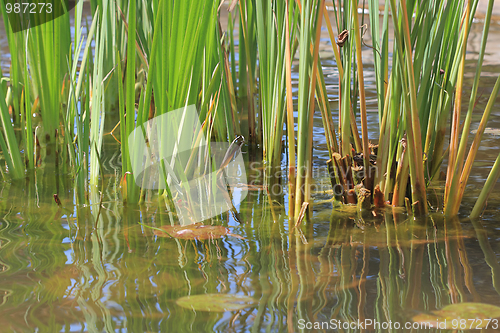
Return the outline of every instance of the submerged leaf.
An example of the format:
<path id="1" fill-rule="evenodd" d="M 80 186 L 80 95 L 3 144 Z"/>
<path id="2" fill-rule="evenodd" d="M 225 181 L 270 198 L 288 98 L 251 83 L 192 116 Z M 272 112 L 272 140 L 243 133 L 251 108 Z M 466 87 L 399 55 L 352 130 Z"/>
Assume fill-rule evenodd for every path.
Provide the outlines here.
<path id="1" fill-rule="evenodd" d="M 412 318 L 414 322 L 430 324 L 441 329 L 455 329 L 459 328 L 463 330 L 487 328 L 487 324 L 491 323 L 489 319 L 498 318 L 500 317 L 500 307 L 483 303 L 469 303 L 460 303 L 448 305 L 440 310 L 433 311 L 429 314 L 420 313 Z M 460 326 L 463 321 L 471 325 Z"/>
<path id="2" fill-rule="evenodd" d="M 179 298 L 176 302 L 180 307 L 200 311 L 218 312 L 235 311 L 243 309 L 254 305 L 257 301 L 251 297 L 247 296 L 227 294 L 203 294 L 201 295 L 187 296 Z"/>
<path id="3" fill-rule="evenodd" d="M 199 240 L 216 239 L 228 235 L 239 238 L 243 238 L 242 237 L 230 233 L 228 228 L 222 226 L 218 226 L 204 225 L 200 223 L 197 223 L 186 226 L 179 226 L 181 225 L 174 226 L 168 225 L 160 227 L 162 228 L 155 229 L 154 234 L 160 237 L 173 237 L 178 239 L 195 240 Z M 161 229 L 165 231 L 157 230 Z"/>

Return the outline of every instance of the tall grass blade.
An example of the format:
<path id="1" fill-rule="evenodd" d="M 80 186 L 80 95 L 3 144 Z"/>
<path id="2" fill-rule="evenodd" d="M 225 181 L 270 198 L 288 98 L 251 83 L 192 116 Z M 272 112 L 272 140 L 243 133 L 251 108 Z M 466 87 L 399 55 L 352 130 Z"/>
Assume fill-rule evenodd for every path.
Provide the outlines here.
<path id="1" fill-rule="evenodd" d="M 0 135 L 0 146 L 2 149 L 5 160 L 7 164 L 10 177 L 14 179 L 23 178 L 25 169 L 24 167 L 14 131 L 9 112 L 5 99 L 5 88 L 0 85 L 0 119 L 2 127 L 2 132 Z"/>
<path id="2" fill-rule="evenodd" d="M 310 183 L 312 176 L 312 136 L 313 128 L 314 100 L 316 88 L 316 79 L 318 62 L 319 42 L 324 6 L 324 0 L 318 3 L 305 0 L 303 3 L 300 20 L 299 47 L 299 91 L 298 108 L 297 171 L 297 175 L 294 218 L 297 220 L 299 216 L 302 203 L 310 201 Z M 311 55 L 310 46 L 311 39 L 314 43 L 314 49 Z"/>
<path id="3" fill-rule="evenodd" d="M 287 125 L 288 151 L 288 175 L 289 197 L 289 205 L 288 210 L 290 217 L 294 211 L 295 197 L 295 171 L 296 164 L 295 135 L 293 108 L 293 94 L 292 89 L 291 66 L 290 30 L 290 18 L 293 12 L 290 6 L 290 0 L 286 0 L 285 27 L 285 51 L 286 85 L 286 101 Z"/>
<path id="4" fill-rule="evenodd" d="M 398 56 L 404 63 L 398 61 L 399 69 L 403 75 L 401 83 L 403 90 L 403 97 L 405 112 L 408 149 L 410 168 L 410 175 L 412 187 L 412 197 L 414 214 L 417 216 L 427 214 L 427 204 L 425 182 L 423 170 L 423 164 L 422 149 L 420 133 L 420 123 L 417 105 L 415 78 L 412 57 L 413 53 L 411 47 L 410 31 L 408 13 L 405 0 L 401 0 L 401 13 L 402 27 L 400 27 L 398 11 L 394 0 L 391 0 L 391 8 L 396 38 Z M 403 52 L 403 44 L 405 48 Z"/>
<path id="5" fill-rule="evenodd" d="M 452 152 L 452 148 L 456 150 L 456 161 L 453 165 L 455 169 L 453 173 L 447 175 L 447 179 L 445 197 L 445 213 L 449 215 L 456 215 L 458 212 L 473 161 L 478 148 L 477 138 L 481 136 L 480 129 L 485 126 L 489 116 L 488 104 L 485 111 L 473 144 L 469 152 L 465 166 L 463 164 L 466 150 L 472 115 L 476 100 L 476 96 L 485 53 L 486 45 L 493 9 L 493 1 L 490 1 L 487 10 L 484 24 L 481 44 L 476 69 L 476 73 L 472 88 L 467 115 L 463 124 L 462 134 L 457 148 L 457 141 L 453 147 L 450 144 L 450 155 Z M 496 84 L 490 98 L 496 98 L 498 90 L 495 92 Z M 457 108 L 457 117 L 460 114 Z M 462 67 L 459 71 L 463 72 Z M 471 2 L 467 5 L 471 6 Z M 466 17 L 466 23 L 468 22 Z"/>
<path id="6" fill-rule="evenodd" d="M 364 168 L 366 177 L 365 182 L 365 187 L 371 191 L 373 190 L 373 179 L 374 175 L 372 174 L 370 162 L 370 154 L 368 140 L 368 130 L 366 108 L 366 97 L 365 95 L 363 70 L 361 36 L 361 29 L 358 18 L 358 0 L 353 0 L 351 4 L 353 22 L 354 26 L 354 31 L 356 55 L 356 60 L 358 77 L 360 104 L 360 111 L 362 134 L 362 144 L 364 164 Z"/>
<path id="7" fill-rule="evenodd" d="M 479 217 L 484 207 L 489 196 L 493 190 L 496 183 L 500 175 L 500 154 L 499 154 L 491 170 L 485 183 L 477 200 L 469 217 L 472 219 L 475 219 Z"/>

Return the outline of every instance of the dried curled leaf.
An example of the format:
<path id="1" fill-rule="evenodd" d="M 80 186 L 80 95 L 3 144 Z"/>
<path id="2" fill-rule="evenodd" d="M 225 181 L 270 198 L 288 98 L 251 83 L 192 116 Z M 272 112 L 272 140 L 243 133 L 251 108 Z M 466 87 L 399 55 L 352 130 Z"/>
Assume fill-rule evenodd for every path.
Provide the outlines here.
<path id="1" fill-rule="evenodd" d="M 344 30 L 338 35 L 336 44 L 340 47 L 343 47 L 348 38 L 348 34 L 349 34 L 348 30 Z"/>

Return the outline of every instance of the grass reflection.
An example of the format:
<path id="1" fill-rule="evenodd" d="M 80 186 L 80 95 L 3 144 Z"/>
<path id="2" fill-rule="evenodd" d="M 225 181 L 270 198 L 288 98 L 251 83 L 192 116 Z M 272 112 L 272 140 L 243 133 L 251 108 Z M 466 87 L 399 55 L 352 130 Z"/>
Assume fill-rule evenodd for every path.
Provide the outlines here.
<path id="1" fill-rule="evenodd" d="M 355 217 L 352 214 L 332 211 L 328 222 L 323 211 L 304 219 L 300 228 L 290 232 L 278 197 L 270 198 L 264 190 L 256 191 L 244 202 L 246 209 L 240 208 L 243 222 L 241 225 L 229 214 L 211 223 L 229 227 L 231 232 L 244 238 L 224 237 L 205 241 L 155 237 L 154 230 L 139 225 L 138 222 L 159 227 L 170 223 L 170 215 L 159 210 L 157 205 L 127 208 L 116 202 L 103 202 L 76 210 L 72 217 L 58 213 L 59 207 L 52 202 L 39 201 L 39 208 L 3 203 L 0 259 L 3 296 L 0 303 L 0 317 L 8 331 L 31 332 L 37 328 L 39 331 L 81 331 L 124 332 L 311 332 L 303 324 L 307 322 L 325 324 L 371 319 L 380 322 L 410 322 L 413 315 L 439 309 L 448 304 L 473 301 L 498 305 L 499 270 L 491 232 L 479 219 L 463 226 L 458 219 L 435 214 L 416 220 L 392 211 L 381 212 L 377 218 Z M 258 304 L 236 311 L 219 313 L 185 309 L 176 304 L 176 300 L 187 295 L 224 294 L 249 296 L 258 301 Z M 15 188 L 3 188 L 10 196 L 21 198 Z M 375 332 L 387 332 L 386 329 L 372 327 Z"/>

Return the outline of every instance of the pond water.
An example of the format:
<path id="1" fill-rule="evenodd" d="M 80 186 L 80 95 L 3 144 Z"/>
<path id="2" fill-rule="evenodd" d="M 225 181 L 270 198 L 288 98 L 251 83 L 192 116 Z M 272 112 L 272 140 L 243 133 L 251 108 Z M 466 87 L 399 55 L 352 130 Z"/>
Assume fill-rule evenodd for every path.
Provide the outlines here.
<path id="1" fill-rule="evenodd" d="M 90 192 L 92 206 L 74 206 L 73 180 L 61 169 L 58 174 L 49 166 L 39 170 L 26 181 L 0 183 L 0 332 L 310 332 L 361 332 L 363 327 L 351 324 L 371 320 L 380 323 L 365 326 L 366 331 L 412 331 L 404 326 L 416 314 L 442 308 L 449 304 L 461 302 L 479 302 L 500 306 L 500 183 L 496 188 L 481 219 L 473 221 L 466 218 L 500 148 L 500 106 L 497 102 L 467 189 L 460 217 L 447 220 L 438 212 L 416 221 L 399 211 L 380 212 L 376 217 L 358 218 L 351 208 L 333 209 L 330 202 L 316 204 L 312 215 L 297 233 L 286 217 L 286 187 L 283 195 L 271 197 L 256 185 L 237 208 L 238 220 L 230 213 L 211 223 L 227 227 L 230 233 L 218 239 L 188 240 L 164 237 L 145 225 L 158 227 L 170 224 L 170 216 L 154 199 L 143 206 L 123 206 L 119 198 L 120 165 L 119 144 L 110 136 L 106 136 L 103 157 L 104 173 L 102 199 L 97 191 Z M 500 69 L 499 44 L 493 42 L 485 64 L 474 122 L 476 126 Z M 321 192 L 323 182 L 328 184 L 324 168 L 328 156 L 319 112 L 315 120 L 314 138 L 315 176 L 319 191 L 314 195 L 317 202 L 329 199 L 329 195 Z M 181 297 L 205 294 L 225 294 L 251 297 L 253 301 L 241 309 L 230 308 L 237 299 L 226 300 L 227 312 L 204 311 L 197 308 L 218 305 L 215 295 L 186 308 L 180 305 Z M 335 102 L 338 77 L 330 46 L 325 35 L 321 53 L 330 99 Z M 371 139 L 376 140 L 377 119 L 372 68 L 366 60 L 366 85 L 370 110 Z M 255 185 L 263 184 L 259 159 L 244 145 L 243 154 L 247 166 L 249 182 Z M 475 65 L 473 61 L 479 40 L 473 36 L 466 84 L 470 90 Z M 438 184 L 429 190 L 430 199 L 437 207 L 442 194 L 442 188 Z M 500 39 L 499 26 L 492 26 L 492 41 Z M 62 209 L 55 204 L 52 195 L 57 192 L 62 202 Z M 473 34 L 480 34 L 482 28 L 474 26 Z M 487 331 L 498 332 L 493 322 Z M 371 50 L 366 49 L 365 60 L 371 58 Z M 441 330 L 412 329 L 419 332 Z M 117 121 L 107 124 L 111 129 Z"/>

